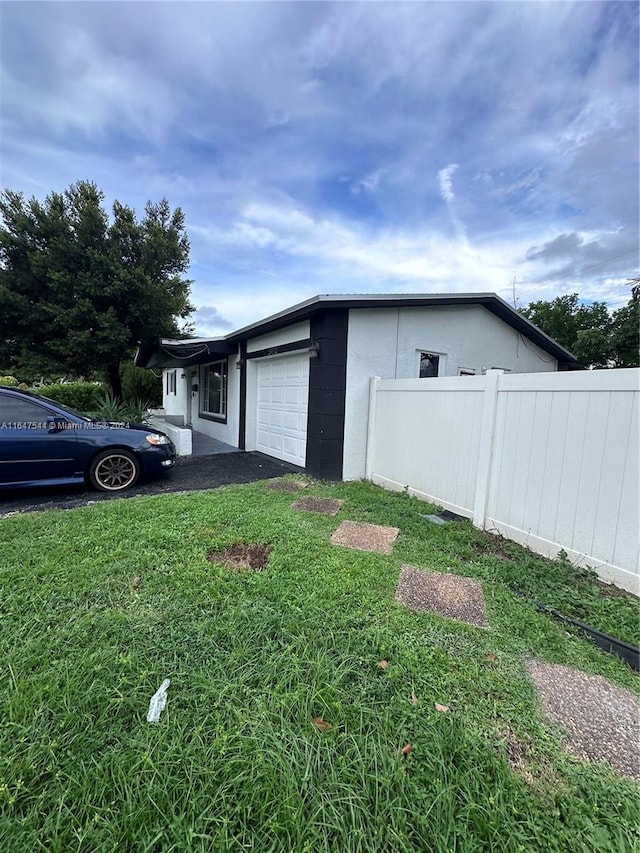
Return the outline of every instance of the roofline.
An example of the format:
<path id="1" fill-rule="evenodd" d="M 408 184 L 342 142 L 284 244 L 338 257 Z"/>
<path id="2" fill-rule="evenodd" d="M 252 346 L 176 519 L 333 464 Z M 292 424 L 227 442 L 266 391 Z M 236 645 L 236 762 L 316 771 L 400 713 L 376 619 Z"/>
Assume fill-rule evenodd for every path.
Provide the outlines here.
<path id="1" fill-rule="evenodd" d="M 226 340 L 237 340 L 256 334 L 264 334 L 290 322 L 305 319 L 321 308 L 368 308 L 453 305 L 458 304 L 478 304 L 484 306 L 562 362 L 576 362 L 577 358 L 570 352 L 536 326 L 495 293 L 489 292 L 454 294 L 446 293 L 424 294 L 320 294 L 227 335 Z"/>
<path id="2" fill-rule="evenodd" d="M 319 310 L 336 309 L 359 309 L 393 307 L 431 307 L 461 305 L 481 305 L 554 357 L 561 363 L 577 363 L 577 358 L 570 352 L 532 323 L 495 293 L 490 292 L 453 294 L 449 293 L 422 294 L 319 294 L 226 335 L 218 337 L 176 340 L 160 339 L 157 346 L 206 343 L 211 344 L 228 344 L 264 334 L 289 324 L 307 319 Z"/>

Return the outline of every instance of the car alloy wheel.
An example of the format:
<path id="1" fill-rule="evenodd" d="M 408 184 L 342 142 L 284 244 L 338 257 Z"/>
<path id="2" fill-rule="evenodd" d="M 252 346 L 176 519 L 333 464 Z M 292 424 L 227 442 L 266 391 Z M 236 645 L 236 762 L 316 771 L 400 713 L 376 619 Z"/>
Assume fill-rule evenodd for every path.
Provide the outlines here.
<path id="1" fill-rule="evenodd" d="M 93 486 L 101 490 L 111 492 L 123 490 L 131 486 L 137 481 L 140 471 L 140 466 L 133 454 L 123 450 L 111 450 L 99 454 L 93 462 L 90 471 L 90 478 Z"/>

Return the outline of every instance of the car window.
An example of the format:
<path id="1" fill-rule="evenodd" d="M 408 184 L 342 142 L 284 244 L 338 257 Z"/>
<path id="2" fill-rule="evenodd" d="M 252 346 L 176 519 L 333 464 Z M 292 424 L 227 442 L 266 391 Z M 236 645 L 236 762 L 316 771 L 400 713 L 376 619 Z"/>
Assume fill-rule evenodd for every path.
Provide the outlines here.
<path id="1" fill-rule="evenodd" d="M 63 411 L 69 414 L 79 418 L 85 421 L 89 421 L 91 419 L 73 409 L 61 403 L 43 396 L 43 400 L 50 403 L 54 406 Z"/>
<path id="2" fill-rule="evenodd" d="M 0 395 L 0 426 L 4 424 L 31 422 L 45 422 L 47 417 L 50 413 L 47 409 L 30 401 L 25 400 L 7 395 Z"/>

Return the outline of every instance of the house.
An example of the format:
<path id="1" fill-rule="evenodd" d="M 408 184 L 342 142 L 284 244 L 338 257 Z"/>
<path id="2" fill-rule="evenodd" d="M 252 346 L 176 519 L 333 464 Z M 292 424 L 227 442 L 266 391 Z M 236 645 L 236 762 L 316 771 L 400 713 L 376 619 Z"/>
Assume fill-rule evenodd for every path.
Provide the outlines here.
<path id="1" fill-rule="evenodd" d="M 185 426 L 238 448 L 258 451 L 306 468 L 312 475 L 330 479 L 364 478 L 370 377 L 392 378 L 435 377 L 480 374 L 491 368 L 520 373 L 571 369 L 577 359 L 493 293 L 478 294 L 320 295 L 225 336 L 207 339 L 160 340 L 154 345 L 138 349 L 136 365 L 163 370 L 164 410 L 167 421 Z"/>

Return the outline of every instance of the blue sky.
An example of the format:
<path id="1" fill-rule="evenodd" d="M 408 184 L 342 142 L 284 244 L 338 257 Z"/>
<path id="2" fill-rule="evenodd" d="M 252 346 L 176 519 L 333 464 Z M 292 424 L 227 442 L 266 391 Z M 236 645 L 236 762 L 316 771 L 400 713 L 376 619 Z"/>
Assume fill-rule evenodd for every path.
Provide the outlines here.
<path id="1" fill-rule="evenodd" d="M 190 237 L 196 329 L 201 335 L 225 333 L 318 293 L 495 291 L 511 302 L 514 276 L 518 306 L 577 290 L 584 300 L 604 300 L 613 308 L 628 301 L 626 279 L 638 273 L 638 4 L 623 2 L 532 2 L 350 3 L 2 2 L 0 184 L 40 198 L 81 178 L 97 181 L 110 203 L 116 198 L 141 211 L 146 200 L 164 197 L 184 210 Z"/>

